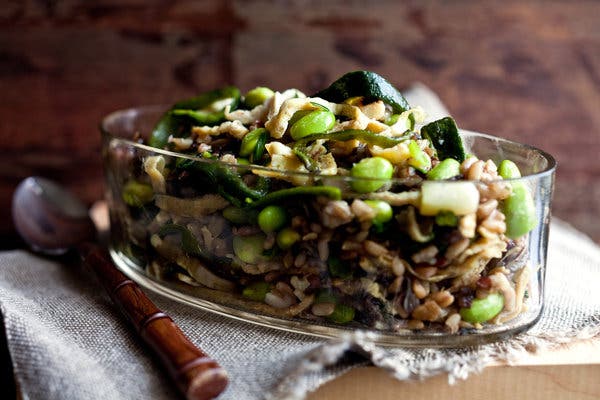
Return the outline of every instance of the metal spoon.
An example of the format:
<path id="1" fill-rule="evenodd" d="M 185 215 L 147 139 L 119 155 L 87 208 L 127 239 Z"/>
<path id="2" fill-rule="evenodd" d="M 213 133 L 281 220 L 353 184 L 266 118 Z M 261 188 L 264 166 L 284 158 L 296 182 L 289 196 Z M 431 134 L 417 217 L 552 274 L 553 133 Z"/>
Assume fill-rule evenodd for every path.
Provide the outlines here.
<path id="1" fill-rule="evenodd" d="M 112 299 L 131 323 L 135 326 L 140 335 L 159 357 L 162 363 L 187 399 L 194 400 L 211 399 L 219 395 L 225 388 L 228 382 L 227 373 L 216 362 L 193 344 L 166 314 L 162 312 L 148 299 L 137 285 L 123 274 L 110 262 L 107 252 L 95 243 L 96 231 L 87 209 L 78 199 L 55 183 L 41 177 L 29 177 L 20 183 L 13 196 L 12 214 L 15 226 L 22 237 L 34 250 L 48 254 L 61 254 L 72 248 L 77 248 L 83 260 L 94 272 Z"/>

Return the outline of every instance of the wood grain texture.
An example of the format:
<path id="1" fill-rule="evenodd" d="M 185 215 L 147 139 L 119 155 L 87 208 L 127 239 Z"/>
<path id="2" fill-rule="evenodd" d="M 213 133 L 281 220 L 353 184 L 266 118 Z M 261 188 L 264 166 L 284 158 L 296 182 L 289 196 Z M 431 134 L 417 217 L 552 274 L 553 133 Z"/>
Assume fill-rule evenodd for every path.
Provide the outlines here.
<path id="1" fill-rule="evenodd" d="M 103 195 L 98 120 L 112 110 L 142 104 L 164 103 L 230 82 L 246 89 L 263 83 L 277 89 L 294 86 L 309 92 L 322 87 L 341 74 L 352 69 L 370 69 L 382 74 L 401 87 L 420 80 L 437 92 L 463 128 L 486 132 L 538 146 L 555 155 L 559 164 L 553 214 L 568 221 L 600 243 L 600 161 L 600 2 L 592 1 L 467 2 L 421 1 L 398 2 L 389 0 L 366 3 L 355 1 L 210 0 L 202 1 L 81 0 L 31 1 L 4 1 L 0 7 L 0 209 L 0 233 L 7 244 L 14 235 L 9 216 L 11 193 L 23 177 L 36 173 L 65 183 L 89 203 Z"/>
<path id="2" fill-rule="evenodd" d="M 516 367 L 506 366 L 487 368 L 479 374 L 473 375 L 466 381 L 460 381 L 453 385 L 449 385 L 445 376 L 438 376 L 422 382 L 398 382 L 384 371 L 373 367 L 356 368 L 339 378 L 326 384 L 308 396 L 307 400 L 337 400 L 342 399 L 365 400 L 395 400 L 399 398 L 418 400 L 428 400 L 434 398 L 477 400 L 525 399 L 529 400 L 600 399 L 600 382 L 597 378 L 600 373 L 600 364 L 594 365 L 566 365 L 520 366 Z"/>

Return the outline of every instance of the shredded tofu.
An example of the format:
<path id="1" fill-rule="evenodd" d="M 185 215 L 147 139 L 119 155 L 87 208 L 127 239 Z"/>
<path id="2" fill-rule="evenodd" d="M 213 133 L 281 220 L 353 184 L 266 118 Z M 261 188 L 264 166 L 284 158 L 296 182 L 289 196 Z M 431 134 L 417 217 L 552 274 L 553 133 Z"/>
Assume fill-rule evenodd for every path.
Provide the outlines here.
<path id="1" fill-rule="evenodd" d="M 283 171 L 304 172 L 308 172 L 308 171 L 302 162 L 296 157 L 291 148 L 279 142 L 272 142 L 265 145 L 265 147 L 271 158 L 270 163 L 266 166 L 269 168 L 282 171 L 282 172 L 259 170 L 257 169 L 252 171 L 257 175 L 268 177 L 273 177 L 290 182 L 298 186 L 307 184 L 309 180 L 308 176 L 287 174 Z"/>
<path id="2" fill-rule="evenodd" d="M 369 149 L 372 155 L 384 158 L 391 162 L 392 164 L 397 165 L 402 165 L 407 163 L 411 156 L 408 147 L 407 143 L 401 143 L 389 148 L 382 148 L 375 145 L 369 146 Z"/>
<path id="3" fill-rule="evenodd" d="M 192 146 L 193 142 L 194 141 L 190 138 L 176 138 L 171 135 L 170 135 L 168 139 L 168 143 L 170 143 L 174 144 L 175 148 L 175 150 L 180 151 L 186 150 L 190 148 Z"/>
<path id="4" fill-rule="evenodd" d="M 164 174 L 165 161 L 163 156 L 149 156 L 144 161 L 144 169 L 150 178 L 153 189 L 156 193 L 165 193 L 166 188 Z"/>
<path id="5" fill-rule="evenodd" d="M 268 111 L 268 102 L 265 102 L 265 104 L 254 107 L 252 110 L 237 110 L 230 112 L 230 107 L 226 107 L 224 114 L 226 119 L 230 121 L 238 121 L 245 125 L 248 125 L 265 119 Z"/>
<path id="6" fill-rule="evenodd" d="M 192 128 L 192 133 L 197 136 L 198 140 L 201 141 L 208 136 L 217 136 L 226 133 L 239 140 L 243 139 L 243 137 L 250 131 L 239 121 L 226 121 L 217 126 L 201 126 Z"/>
<path id="7" fill-rule="evenodd" d="M 379 101 L 373 102 L 359 107 L 362 113 L 371 119 L 377 120 L 381 120 L 384 116 L 386 110 L 385 105 L 380 99 Z"/>

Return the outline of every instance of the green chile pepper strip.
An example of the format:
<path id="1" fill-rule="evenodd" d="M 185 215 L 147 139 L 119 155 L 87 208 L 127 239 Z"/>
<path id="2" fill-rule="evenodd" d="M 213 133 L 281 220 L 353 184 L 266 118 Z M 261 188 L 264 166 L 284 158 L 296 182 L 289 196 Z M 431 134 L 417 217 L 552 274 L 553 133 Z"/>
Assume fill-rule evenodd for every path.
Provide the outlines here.
<path id="1" fill-rule="evenodd" d="M 337 141 L 344 141 L 355 140 L 372 145 L 376 145 L 383 148 L 389 148 L 410 139 L 409 135 L 394 138 L 381 135 L 365 130 L 350 129 L 331 133 L 314 134 L 293 143 L 292 147 L 293 151 L 305 165 L 308 170 L 314 172 L 315 170 L 315 166 L 313 161 L 310 156 L 308 156 L 304 150 L 309 142 L 322 139 Z"/>
<path id="2" fill-rule="evenodd" d="M 166 145 L 170 135 L 177 137 L 183 136 L 187 134 L 192 124 L 213 125 L 224 120 L 224 114 L 223 110 L 213 112 L 202 110 L 219 100 L 231 98 L 231 110 L 236 109 L 239 103 L 241 95 L 239 89 L 233 86 L 229 86 L 224 88 L 203 93 L 195 97 L 183 100 L 173 105 L 170 110 L 165 113 L 154 128 L 149 139 L 149 145 L 153 147 L 162 148 Z"/>
<path id="3" fill-rule="evenodd" d="M 207 251 L 200 247 L 197 240 L 194 236 L 185 226 L 168 222 L 159 229 L 158 234 L 161 237 L 171 234 L 181 234 L 181 248 L 186 254 L 195 256 L 220 266 L 231 266 L 231 259 L 224 257 L 217 257 L 213 256 Z"/>
<path id="4" fill-rule="evenodd" d="M 290 197 L 303 196 L 325 196 L 335 200 L 341 200 L 341 191 L 339 188 L 332 186 L 300 186 L 271 192 L 260 199 L 255 201 L 247 201 L 247 206 L 251 208 L 260 208 Z"/>
<path id="5" fill-rule="evenodd" d="M 177 109 L 170 111 L 170 114 L 179 117 L 189 117 L 194 125 L 214 125 L 224 120 L 224 111 L 215 112 L 199 111 L 193 110 Z"/>
<path id="6" fill-rule="evenodd" d="M 217 188 L 217 192 L 231 202 L 235 204 L 247 198 L 256 200 L 265 196 L 268 185 L 266 182 L 262 182 L 257 189 L 253 189 L 247 186 L 242 179 L 239 174 L 229 168 L 216 163 L 204 162 L 199 162 L 192 160 L 185 160 L 187 161 L 179 164 L 177 168 L 188 169 L 193 169 L 202 173 L 208 180 L 212 186 Z"/>

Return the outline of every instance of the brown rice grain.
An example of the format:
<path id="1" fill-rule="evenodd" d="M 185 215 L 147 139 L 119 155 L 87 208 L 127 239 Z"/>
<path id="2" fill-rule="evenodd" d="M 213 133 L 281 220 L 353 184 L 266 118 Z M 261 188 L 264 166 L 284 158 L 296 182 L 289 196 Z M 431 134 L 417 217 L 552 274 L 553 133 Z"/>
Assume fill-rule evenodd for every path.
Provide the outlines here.
<path id="1" fill-rule="evenodd" d="M 420 330 L 424 329 L 425 325 L 424 324 L 421 320 L 415 319 L 410 319 L 407 324 L 407 328 L 413 330 Z"/>
<path id="2" fill-rule="evenodd" d="M 411 258 L 414 262 L 418 264 L 419 263 L 428 262 L 432 260 L 438 253 L 438 248 L 434 245 L 430 245 L 420 250 L 412 255 Z"/>
<path id="3" fill-rule="evenodd" d="M 323 303 L 312 304 L 311 311 L 313 315 L 317 316 L 321 316 L 323 317 L 331 315 L 334 312 L 335 308 L 335 304 L 327 302 Z"/>
<path id="4" fill-rule="evenodd" d="M 429 289 L 428 285 L 424 284 L 426 283 L 419 280 L 414 280 L 412 283 L 412 290 L 414 294 L 418 299 L 422 299 L 426 297 L 429 293 Z"/>
<path id="5" fill-rule="evenodd" d="M 403 276 L 405 272 L 406 268 L 405 264 L 407 262 L 397 256 L 393 258 L 392 263 L 392 269 L 393 273 L 397 276 Z"/>
<path id="6" fill-rule="evenodd" d="M 387 253 L 387 249 L 383 246 L 380 244 L 370 240 L 366 240 L 363 244 L 364 250 L 368 253 L 376 257 L 384 255 Z"/>
<path id="7" fill-rule="evenodd" d="M 449 315 L 446 319 L 445 323 L 444 323 L 450 333 L 457 333 L 460 327 L 461 318 L 460 314 L 456 313 Z"/>
<path id="8" fill-rule="evenodd" d="M 454 301 L 454 297 L 451 293 L 446 290 L 444 290 L 436 293 L 430 294 L 430 298 L 436 302 L 440 307 L 445 308 L 451 305 Z"/>
<path id="9" fill-rule="evenodd" d="M 432 300 L 428 300 L 422 304 L 418 306 L 413 310 L 412 314 L 413 318 L 423 321 L 433 321 L 437 320 L 440 316 L 442 311 L 438 304 Z"/>
<path id="10" fill-rule="evenodd" d="M 429 278 L 437 274 L 438 268 L 433 266 L 421 266 L 423 267 L 418 267 L 414 268 L 415 273 L 420 277 L 423 278 Z"/>

